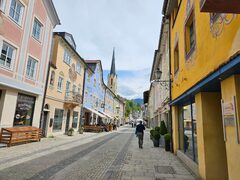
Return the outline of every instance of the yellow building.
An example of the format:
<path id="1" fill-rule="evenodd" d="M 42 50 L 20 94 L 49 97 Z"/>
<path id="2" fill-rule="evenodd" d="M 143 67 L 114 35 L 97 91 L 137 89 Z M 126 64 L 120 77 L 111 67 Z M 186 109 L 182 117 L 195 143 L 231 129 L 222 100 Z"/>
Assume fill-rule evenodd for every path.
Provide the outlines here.
<path id="1" fill-rule="evenodd" d="M 199 175 L 201 179 L 218 180 L 224 179 L 237 180 L 240 176 L 240 131 L 239 121 L 240 113 L 240 31 L 240 16 L 236 14 L 210 13 L 204 13 L 200 11 L 200 0 L 164 0 L 163 13 L 170 21 L 170 44 L 171 48 L 170 52 L 171 62 L 172 90 L 172 102 L 173 144 L 174 152 L 185 162 L 191 167 L 193 171 Z M 186 109 L 190 110 L 190 120 L 186 116 Z M 207 0 L 202 2 L 211 2 Z M 226 1 L 226 4 L 231 4 Z"/>
<path id="2" fill-rule="evenodd" d="M 44 108 L 44 124 L 43 128 L 46 135 L 62 134 L 67 132 L 70 128 L 74 128 L 76 132 L 80 124 L 80 120 L 82 101 L 82 96 L 84 79 L 85 69 L 86 65 L 76 50 L 76 45 L 73 38 L 71 34 L 64 32 L 55 32 L 53 38 L 52 57 L 52 61 L 49 73 L 49 81 L 48 81 L 46 97 Z"/>

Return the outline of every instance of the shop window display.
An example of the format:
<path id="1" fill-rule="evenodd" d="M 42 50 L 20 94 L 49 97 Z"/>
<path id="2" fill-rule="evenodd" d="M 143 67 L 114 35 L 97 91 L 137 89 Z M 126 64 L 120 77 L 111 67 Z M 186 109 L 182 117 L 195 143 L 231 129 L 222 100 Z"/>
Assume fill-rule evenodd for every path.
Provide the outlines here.
<path id="1" fill-rule="evenodd" d="M 63 116 L 64 110 L 59 109 L 55 109 L 54 121 L 53 126 L 53 131 L 61 131 L 62 130 L 62 126 Z"/>
<path id="2" fill-rule="evenodd" d="M 14 126 L 30 126 L 32 125 L 33 117 L 35 102 L 35 97 L 30 96 L 22 94 L 18 94 L 16 109 L 14 120 Z"/>
<path id="3" fill-rule="evenodd" d="M 183 106 L 182 109 L 181 113 L 179 115 L 179 149 L 181 149 L 187 156 L 193 160 L 193 161 L 198 162 L 197 143 L 197 135 L 196 122 L 195 107 L 195 103 L 185 106 Z"/>

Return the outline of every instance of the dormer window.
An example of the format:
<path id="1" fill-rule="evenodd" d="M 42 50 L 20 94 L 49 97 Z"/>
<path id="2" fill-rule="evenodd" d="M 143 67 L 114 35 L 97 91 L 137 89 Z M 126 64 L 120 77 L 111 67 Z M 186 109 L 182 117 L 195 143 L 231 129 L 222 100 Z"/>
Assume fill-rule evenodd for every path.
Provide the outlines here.
<path id="1" fill-rule="evenodd" d="M 63 58 L 65 63 L 69 65 L 71 64 L 71 57 L 69 52 L 67 52 L 69 51 L 65 49 L 64 52 L 64 58 Z"/>

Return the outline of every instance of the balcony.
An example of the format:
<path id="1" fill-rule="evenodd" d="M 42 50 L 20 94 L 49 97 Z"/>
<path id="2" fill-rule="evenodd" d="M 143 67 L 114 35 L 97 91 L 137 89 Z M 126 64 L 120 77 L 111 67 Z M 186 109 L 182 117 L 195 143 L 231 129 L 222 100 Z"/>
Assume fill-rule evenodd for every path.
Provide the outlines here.
<path id="1" fill-rule="evenodd" d="M 200 3 L 200 10 L 201 12 L 218 13 L 232 13 L 239 14 L 240 12 L 240 0 L 201 0 Z"/>
<path id="2" fill-rule="evenodd" d="M 77 92 L 73 92 L 69 91 L 71 92 L 66 92 L 64 102 L 66 107 L 73 108 L 80 105 L 82 102 L 82 96 Z"/>

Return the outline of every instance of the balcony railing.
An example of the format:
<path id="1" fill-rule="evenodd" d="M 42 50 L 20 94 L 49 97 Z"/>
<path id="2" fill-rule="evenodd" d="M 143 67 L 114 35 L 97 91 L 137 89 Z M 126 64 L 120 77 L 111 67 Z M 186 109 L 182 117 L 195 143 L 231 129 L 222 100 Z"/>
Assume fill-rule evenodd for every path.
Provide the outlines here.
<path id="1" fill-rule="evenodd" d="M 201 0 L 200 3 L 200 8 L 201 12 L 219 13 L 234 13 L 239 14 L 240 12 L 240 1 L 238 0 Z"/>
<path id="2" fill-rule="evenodd" d="M 81 104 L 82 100 L 82 96 L 79 94 L 81 93 L 69 91 L 67 93 L 66 91 L 65 98 L 65 103 L 72 104 L 70 103 L 75 104 Z"/>

